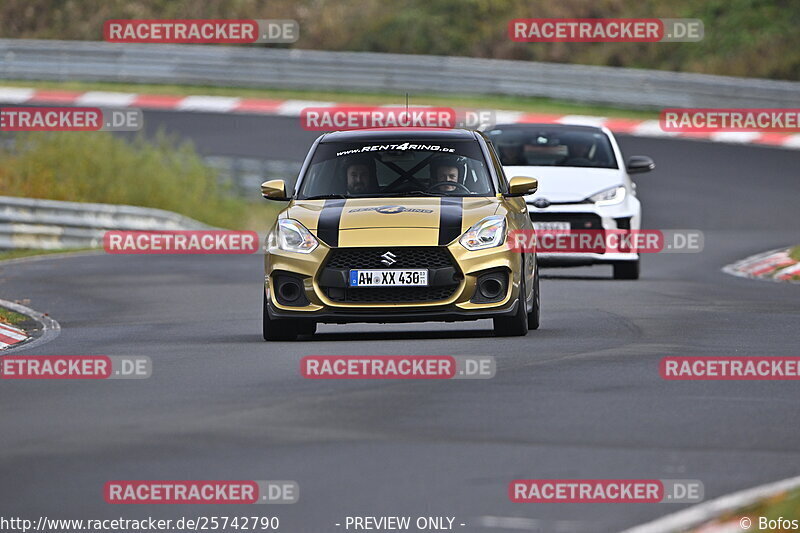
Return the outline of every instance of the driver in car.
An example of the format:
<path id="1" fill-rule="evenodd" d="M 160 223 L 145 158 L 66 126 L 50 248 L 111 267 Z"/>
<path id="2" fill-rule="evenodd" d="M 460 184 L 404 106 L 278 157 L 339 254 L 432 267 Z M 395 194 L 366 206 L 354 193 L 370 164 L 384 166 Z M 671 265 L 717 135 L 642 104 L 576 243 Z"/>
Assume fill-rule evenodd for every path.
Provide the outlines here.
<path id="1" fill-rule="evenodd" d="M 351 161 L 346 168 L 347 189 L 349 194 L 353 194 L 357 195 L 377 193 L 378 185 L 374 170 L 374 160 L 370 160 L 366 158 L 359 158 Z"/>
<path id="2" fill-rule="evenodd" d="M 594 143 L 587 139 L 582 137 L 573 140 L 567 143 L 568 151 L 568 156 L 563 160 L 561 164 L 576 165 L 576 166 L 589 165 L 592 163 L 592 154 L 591 154 Z"/>
<path id="3" fill-rule="evenodd" d="M 502 164 L 508 166 L 523 165 L 527 164 L 523 156 L 523 148 L 521 144 L 517 143 L 498 143 L 497 147 Z"/>
<path id="4" fill-rule="evenodd" d="M 433 171 L 432 188 L 444 192 L 451 192 L 456 190 L 457 185 L 446 185 L 449 183 L 460 184 L 460 174 L 458 161 L 454 159 L 445 158 L 435 161 L 432 169 Z"/>

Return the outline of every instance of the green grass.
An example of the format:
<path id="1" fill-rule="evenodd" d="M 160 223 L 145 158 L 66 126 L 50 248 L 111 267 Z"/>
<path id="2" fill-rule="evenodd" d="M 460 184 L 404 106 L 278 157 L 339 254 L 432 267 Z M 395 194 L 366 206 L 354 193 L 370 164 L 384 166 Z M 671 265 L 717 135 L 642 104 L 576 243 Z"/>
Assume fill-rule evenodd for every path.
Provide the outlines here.
<path id="1" fill-rule="evenodd" d="M 192 145 L 160 133 L 152 141 L 140 136 L 129 142 L 104 132 L 62 132 L 58 133 L 28 133 L 16 135 L 13 147 L 0 148 L 0 190 L 5 195 L 82 202 L 110 203 L 159 208 L 179 213 L 213 226 L 232 229 L 252 229 L 261 230 L 274 219 L 278 206 L 261 200 L 251 201 L 235 196 L 228 186 L 219 183 L 215 172 L 206 166 Z"/>
<path id="2" fill-rule="evenodd" d="M 735 510 L 720 517 L 719 522 L 738 522 L 740 518 L 746 516 L 752 519 L 752 526 L 748 531 L 771 531 L 777 533 L 790 530 L 784 529 L 759 529 L 758 524 L 759 517 L 765 517 L 769 520 L 775 520 L 780 517 L 791 520 L 796 519 L 800 520 L 800 489 L 795 489 L 791 491 L 784 492 L 758 502 L 752 505 Z M 700 530 L 694 528 L 691 533 Z"/>
<path id="3" fill-rule="evenodd" d="M 254 88 L 238 88 L 206 86 L 143 84 L 124 84 L 93 82 L 56 82 L 19 80 L 0 80 L 0 86 L 6 86 L 79 91 L 106 91 L 185 96 L 191 95 L 227 96 L 247 98 L 284 99 L 296 99 L 379 105 L 386 104 L 405 105 L 405 93 L 373 93 L 285 90 Z M 510 110 L 542 113 L 565 114 L 577 114 L 642 119 L 657 119 L 657 112 L 615 108 L 607 106 L 587 105 L 543 98 L 533 98 L 491 95 L 471 96 L 467 95 L 417 94 L 409 94 L 410 105 L 435 105 L 462 108 Z"/>
<path id="4" fill-rule="evenodd" d="M 2 323 L 14 326 L 21 325 L 30 320 L 29 317 L 2 307 L 0 307 L 0 323 Z"/>
<path id="5" fill-rule="evenodd" d="M 71 252 L 78 252 L 92 250 L 91 248 L 77 248 L 75 249 L 56 249 L 46 250 L 24 249 L 6 250 L 0 251 L 0 261 L 24 258 L 33 256 L 46 255 L 59 254 Z"/>
<path id="6" fill-rule="evenodd" d="M 800 261 L 800 245 L 790 248 L 789 252 L 789 256 L 793 259 L 797 261 Z"/>

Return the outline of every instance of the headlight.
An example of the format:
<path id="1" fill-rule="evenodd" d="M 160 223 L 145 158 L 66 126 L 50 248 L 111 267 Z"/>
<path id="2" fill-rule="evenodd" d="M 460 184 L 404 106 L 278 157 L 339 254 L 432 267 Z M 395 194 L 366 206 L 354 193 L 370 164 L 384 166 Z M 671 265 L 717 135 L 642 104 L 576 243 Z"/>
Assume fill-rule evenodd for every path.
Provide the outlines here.
<path id="1" fill-rule="evenodd" d="M 625 198 L 626 194 L 626 190 L 625 186 L 616 186 L 602 191 L 589 197 L 588 199 L 598 205 L 611 205 L 621 203 Z"/>
<path id="2" fill-rule="evenodd" d="M 299 222 L 292 219 L 279 219 L 274 230 L 269 237 L 268 248 L 276 248 L 285 251 L 300 253 L 309 253 L 313 251 L 318 247 L 319 243 L 312 233 Z"/>
<path id="3" fill-rule="evenodd" d="M 473 226 L 463 234 L 459 241 L 462 246 L 471 251 L 479 250 L 498 246 L 502 245 L 505 239 L 506 227 L 505 217 L 496 215 L 484 218 Z"/>

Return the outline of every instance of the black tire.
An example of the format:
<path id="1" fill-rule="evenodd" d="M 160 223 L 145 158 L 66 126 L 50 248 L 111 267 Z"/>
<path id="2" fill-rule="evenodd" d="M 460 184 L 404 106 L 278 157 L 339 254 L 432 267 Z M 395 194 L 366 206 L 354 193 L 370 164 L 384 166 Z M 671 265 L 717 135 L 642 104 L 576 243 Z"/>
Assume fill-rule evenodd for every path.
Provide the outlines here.
<path id="1" fill-rule="evenodd" d="M 624 261 L 613 263 L 613 279 L 634 280 L 639 279 L 640 271 L 640 260 L 638 259 L 634 261 Z"/>
<path id="2" fill-rule="evenodd" d="M 528 322 L 529 316 L 527 312 L 527 304 L 525 296 L 524 275 L 523 269 L 523 281 L 521 285 L 517 303 L 516 313 L 512 316 L 508 317 L 499 317 L 493 318 L 493 327 L 495 336 L 525 336 L 528 332 Z"/>
<path id="3" fill-rule="evenodd" d="M 263 337 L 265 341 L 287 341 L 296 340 L 300 332 L 301 324 L 296 321 L 288 319 L 273 319 L 269 316 L 268 305 L 266 294 L 264 295 L 262 327 Z"/>
<path id="4" fill-rule="evenodd" d="M 539 279 L 539 275 L 538 266 L 536 266 L 534 274 L 534 285 L 533 304 L 531 312 L 528 315 L 528 330 L 537 330 L 540 325 L 540 302 Z"/>
<path id="5" fill-rule="evenodd" d="M 317 326 L 317 322 L 306 321 L 301 323 L 300 324 L 298 330 L 300 335 L 306 335 L 310 336 L 315 334 Z"/>

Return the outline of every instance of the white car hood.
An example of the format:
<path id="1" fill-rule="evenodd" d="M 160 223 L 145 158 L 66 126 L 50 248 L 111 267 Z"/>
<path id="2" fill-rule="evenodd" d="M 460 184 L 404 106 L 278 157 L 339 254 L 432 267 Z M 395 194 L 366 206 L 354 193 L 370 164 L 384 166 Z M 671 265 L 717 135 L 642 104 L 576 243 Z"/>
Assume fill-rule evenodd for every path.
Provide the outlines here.
<path id="1" fill-rule="evenodd" d="M 509 180 L 515 176 L 532 177 L 538 179 L 538 189 L 536 193 L 525 197 L 526 202 L 536 198 L 544 198 L 552 202 L 579 202 L 596 193 L 615 186 L 623 185 L 625 181 L 623 171 L 619 169 L 611 169 L 576 167 L 536 166 L 505 166 L 504 171 Z"/>

